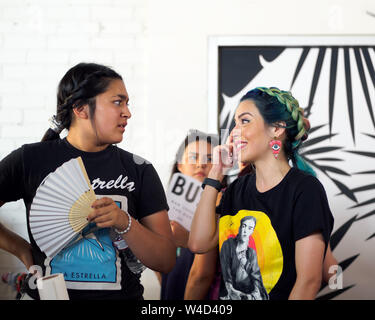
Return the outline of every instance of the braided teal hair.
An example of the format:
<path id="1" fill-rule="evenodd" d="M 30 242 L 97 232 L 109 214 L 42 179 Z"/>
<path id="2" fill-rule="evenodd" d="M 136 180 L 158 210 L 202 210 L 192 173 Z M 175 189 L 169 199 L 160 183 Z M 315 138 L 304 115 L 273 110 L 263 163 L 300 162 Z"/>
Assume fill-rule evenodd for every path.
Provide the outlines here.
<path id="1" fill-rule="evenodd" d="M 287 158 L 291 160 L 294 166 L 312 175 L 316 176 L 316 174 L 310 165 L 299 155 L 298 151 L 303 141 L 307 139 L 309 127 L 308 121 L 304 117 L 302 108 L 300 108 L 298 101 L 294 98 L 290 92 L 281 90 L 275 87 L 265 88 L 267 87 L 258 87 L 244 94 L 240 101 L 249 100 L 253 100 L 264 120 L 268 125 L 281 127 L 285 127 L 276 123 L 278 122 L 285 122 L 286 138 L 283 144 L 283 148 Z"/>

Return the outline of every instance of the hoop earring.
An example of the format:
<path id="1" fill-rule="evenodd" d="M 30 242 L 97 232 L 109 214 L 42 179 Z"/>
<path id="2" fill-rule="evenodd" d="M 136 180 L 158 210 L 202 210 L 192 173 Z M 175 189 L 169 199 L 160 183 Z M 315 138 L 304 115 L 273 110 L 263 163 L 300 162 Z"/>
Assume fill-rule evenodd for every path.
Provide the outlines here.
<path id="1" fill-rule="evenodd" d="M 277 160 L 280 150 L 281 150 L 282 142 L 280 140 L 276 140 L 276 136 L 273 141 L 272 139 L 269 143 L 269 145 L 272 150 L 274 156 Z"/>

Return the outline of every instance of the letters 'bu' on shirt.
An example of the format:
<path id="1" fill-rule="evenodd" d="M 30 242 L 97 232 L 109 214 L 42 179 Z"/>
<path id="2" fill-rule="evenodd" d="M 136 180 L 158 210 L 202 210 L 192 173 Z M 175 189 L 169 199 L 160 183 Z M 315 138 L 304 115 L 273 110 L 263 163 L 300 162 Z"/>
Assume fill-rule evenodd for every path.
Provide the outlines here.
<path id="1" fill-rule="evenodd" d="M 143 288 L 140 282 L 140 276 L 131 272 L 126 265 L 123 254 L 117 250 L 114 244 L 114 235 L 112 229 L 108 228 L 98 229 L 94 224 L 90 224 L 83 231 L 81 236 L 51 259 L 42 252 L 34 240 L 29 224 L 29 211 L 37 189 L 46 176 L 71 159 L 81 156 L 93 188 L 97 198 L 106 196 L 112 198 L 119 207 L 138 220 L 162 210 L 169 210 L 162 184 L 153 166 L 146 161 L 113 145 L 108 146 L 105 150 L 98 152 L 83 152 L 70 145 L 66 139 L 56 140 L 25 145 L 11 153 L 0 162 L 0 199 L 7 202 L 23 199 L 26 207 L 28 226 L 28 232 L 32 248 L 34 264 L 42 267 L 44 274 L 63 273 L 67 286 L 70 299 L 137 299 L 142 298 Z M 29 289 L 28 294 L 37 298 L 37 291 Z"/>
<path id="2" fill-rule="evenodd" d="M 216 212 L 220 214 L 219 227 L 219 244 L 221 268 L 223 277 L 220 292 L 220 299 L 262 300 L 267 299 L 288 299 L 296 280 L 295 253 L 295 242 L 316 232 L 321 232 L 327 247 L 333 226 L 333 217 L 331 213 L 325 191 L 318 179 L 295 168 L 291 168 L 281 182 L 273 188 L 263 193 L 259 192 L 256 187 L 254 174 L 241 177 L 233 182 L 226 190 Z"/>

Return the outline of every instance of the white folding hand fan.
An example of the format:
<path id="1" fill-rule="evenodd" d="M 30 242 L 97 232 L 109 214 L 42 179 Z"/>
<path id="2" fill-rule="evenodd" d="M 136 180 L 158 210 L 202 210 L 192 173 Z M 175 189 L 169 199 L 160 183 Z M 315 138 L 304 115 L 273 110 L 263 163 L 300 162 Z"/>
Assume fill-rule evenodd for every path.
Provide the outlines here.
<path id="1" fill-rule="evenodd" d="M 91 205 L 97 199 L 91 185 L 81 157 L 70 160 L 66 162 L 45 178 L 37 190 L 31 206 L 29 219 L 30 223 L 31 232 L 37 244 L 41 250 L 45 252 L 47 256 L 52 258 L 80 233 L 85 226 L 89 223 L 86 219 L 91 209 Z"/>

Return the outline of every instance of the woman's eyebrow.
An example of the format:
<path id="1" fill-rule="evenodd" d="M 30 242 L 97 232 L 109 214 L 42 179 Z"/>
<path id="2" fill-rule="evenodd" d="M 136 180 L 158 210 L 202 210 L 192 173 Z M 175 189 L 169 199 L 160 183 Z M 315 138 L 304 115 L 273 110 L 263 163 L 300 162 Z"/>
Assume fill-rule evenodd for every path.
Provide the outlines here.
<path id="1" fill-rule="evenodd" d="M 111 97 L 114 98 L 112 97 L 117 97 L 121 98 L 121 99 L 126 101 L 127 103 L 129 101 L 129 97 L 128 97 L 125 95 L 121 94 L 118 94 Z"/>
<path id="2" fill-rule="evenodd" d="M 240 118 L 245 115 L 249 115 L 253 117 L 254 117 L 252 113 L 246 111 L 246 112 L 241 113 L 238 117 L 239 118 Z"/>
<path id="3" fill-rule="evenodd" d="M 246 111 L 242 113 L 237 117 L 235 117 L 234 122 L 235 120 L 235 124 L 237 120 L 246 115 L 249 115 L 253 117 L 255 116 L 250 112 Z"/>

